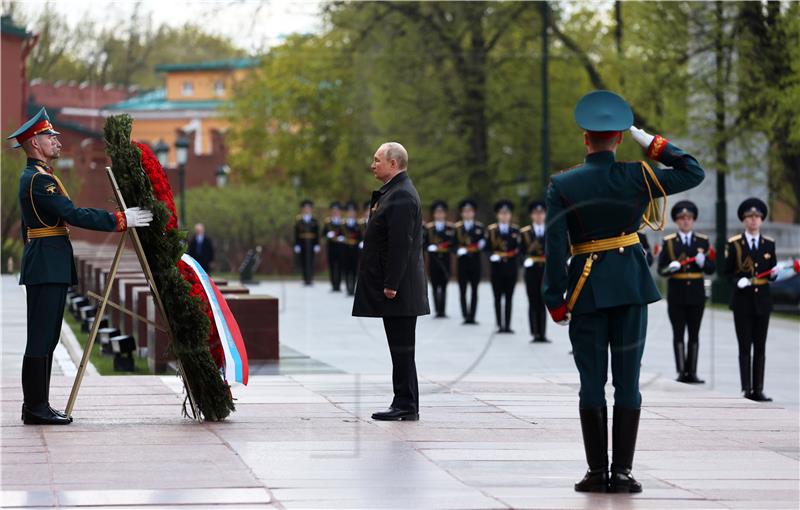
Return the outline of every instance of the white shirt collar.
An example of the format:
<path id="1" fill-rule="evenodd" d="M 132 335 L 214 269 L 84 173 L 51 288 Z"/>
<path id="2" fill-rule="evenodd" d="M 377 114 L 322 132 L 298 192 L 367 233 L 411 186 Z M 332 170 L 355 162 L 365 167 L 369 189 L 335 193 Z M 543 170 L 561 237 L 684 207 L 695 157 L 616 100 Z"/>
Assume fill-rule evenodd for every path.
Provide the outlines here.
<path id="1" fill-rule="evenodd" d="M 310 221 L 312 217 L 310 216 L 312 215 L 306 214 L 304 215 L 303 216 L 303 221 L 306 222 L 310 222 Z"/>
<path id="2" fill-rule="evenodd" d="M 444 230 L 445 228 L 445 222 L 443 221 L 436 221 L 435 224 L 435 229 L 438 231 Z"/>
<path id="3" fill-rule="evenodd" d="M 679 231 L 680 239 L 681 237 L 681 242 L 684 244 L 690 244 L 692 239 L 693 233 L 692 231 L 685 233 Z"/>
<path id="4" fill-rule="evenodd" d="M 536 236 L 539 237 L 543 236 L 545 231 L 545 227 L 544 224 L 533 224 L 533 229 Z"/>
<path id="5" fill-rule="evenodd" d="M 759 246 L 760 242 L 760 233 L 754 236 L 749 233 L 750 232 L 745 231 L 745 236 L 748 247 L 752 246 L 754 240 L 755 240 L 757 248 Z"/>
<path id="6" fill-rule="evenodd" d="M 474 224 L 474 220 L 465 220 L 464 222 L 464 226 L 465 230 L 471 230 Z"/>
<path id="7" fill-rule="evenodd" d="M 500 223 L 498 228 L 499 228 L 500 233 L 504 234 L 508 232 L 509 230 L 509 224 L 504 223 Z"/>

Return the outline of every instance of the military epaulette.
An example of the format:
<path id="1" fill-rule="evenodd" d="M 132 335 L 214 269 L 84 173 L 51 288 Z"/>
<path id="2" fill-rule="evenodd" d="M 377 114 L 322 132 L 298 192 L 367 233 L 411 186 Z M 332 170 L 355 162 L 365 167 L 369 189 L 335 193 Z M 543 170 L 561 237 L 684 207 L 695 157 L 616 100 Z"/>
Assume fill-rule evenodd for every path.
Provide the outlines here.
<path id="1" fill-rule="evenodd" d="M 560 169 L 559 173 L 564 173 L 569 171 L 582 165 L 584 163 L 580 163 L 561 170 Z"/>
<path id="2" fill-rule="evenodd" d="M 459 227 L 463 226 L 463 221 L 458 221 L 453 225 L 457 228 L 461 228 Z"/>
<path id="3" fill-rule="evenodd" d="M 698 238 L 702 239 L 707 240 L 709 239 L 707 235 L 699 233 L 695 233 L 694 235 Z"/>
<path id="4" fill-rule="evenodd" d="M 445 228 L 454 228 L 454 223 L 450 222 L 445 222 Z"/>
<path id="5" fill-rule="evenodd" d="M 525 233 L 529 231 L 531 231 L 532 227 L 529 225 L 524 227 L 520 230 L 521 233 Z"/>
<path id="6" fill-rule="evenodd" d="M 497 229 L 497 223 L 492 223 L 486 228 L 489 230 L 493 230 Z"/>
<path id="7" fill-rule="evenodd" d="M 773 238 L 763 235 L 765 236 L 762 236 L 764 239 L 773 243 L 775 243 L 775 240 Z"/>
<path id="8" fill-rule="evenodd" d="M 738 234 L 728 238 L 728 242 L 735 242 L 741 239 L 742 238 L 742 234 Z"/>
<path id="9" fill-rule="evenodd" d="M 677 236 L 676 232 L 671 234 L 667 235 L 663 238 L 665 242 L 676 238 Z"/>

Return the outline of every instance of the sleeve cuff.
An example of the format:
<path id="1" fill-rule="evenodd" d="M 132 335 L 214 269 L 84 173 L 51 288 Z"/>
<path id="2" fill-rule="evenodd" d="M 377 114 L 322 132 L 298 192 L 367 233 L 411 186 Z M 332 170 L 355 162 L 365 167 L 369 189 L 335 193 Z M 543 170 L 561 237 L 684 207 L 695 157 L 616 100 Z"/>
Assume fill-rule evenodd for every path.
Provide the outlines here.
<path id="1" fill-rule="evenodd" d="M 654 160 L 658 160 L 664 151 L 668 143 L 669 143 L 667 139 L 659 135 L 655 135 L 655 136 L 650 145 L 647 152 L 647 158 Z"/>
<path id="2" fill-rule="evenodd" d="M 554 308 L 547 308 L 554 322 L 558 322 L 563 321 L 566 317 L 567 311 L 568 313 L 566 302 L 562 302 L 558 307 Z"/>
<path id="3" fill-rule="evenodd" d="M 127 228 L 127 223 L 125 214 L 121 211 L 115 211 L 114 214 L 116 222 L 116 231 L 119 232 L 125 231 Z"/>

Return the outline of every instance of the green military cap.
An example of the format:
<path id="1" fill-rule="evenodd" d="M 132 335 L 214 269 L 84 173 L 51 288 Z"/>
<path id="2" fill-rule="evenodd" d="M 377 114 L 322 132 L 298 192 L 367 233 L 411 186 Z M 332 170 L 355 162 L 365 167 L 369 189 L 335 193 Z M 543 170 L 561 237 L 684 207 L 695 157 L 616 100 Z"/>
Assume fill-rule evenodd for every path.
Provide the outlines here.
<path id="1" fill-rule="evenodd" d="M 472 209 L 477 209 L 477 201 L 471 198 L 465 198 L 459 202 L 458 207 L 459 210 L 463 210 L 464 208 L 468 206 L 474 208 Z"/>
<path id="2" fill-rule="evenodd" d="M 627 130 L 633 125 L 633 113 L 627 102 L 620 96 L 612 92 L 604 90 L 597 90 L 587 94 L 580 99 L 575 108 L 574 115 L 577 124 L 584 130 L 594 132 L 617 132 Z"/>
<path id="3" fill-rule="evenodd" d="M 351 200 L 348 200 L 345 205 L 345 209 L 348 211 L 358 211 L 358 206 L 355 201 Z"/>
<path id="4" fill-rule="evenodd" d="M 307 206 L 314 206 L 314 202 L 310 199 L 306 198 L 301 201 L 300 206 L 301 208 Z"/>
<path id="5" fill-rule="evenodd" d="M 45 108 L 43 106 L 40 111 L 21 126 L 13 133 L 6 138 L 9 140 L 16 139 L 16 143 L 11 147 L 16 148 L 21 147 L 24 142 L 34 136 L 42 134 L 57 135 L 61 133 L 55 131 L 51 123 Z"/>
<path id="6" fill-rule="evenodd" d="M 341 203 L 338 201 L 333 201 L 332 203 L 331 201 L 329 208 L 332 209 L 336 209 L 340 210 L 341 208 Z"/>
<path id="7" fill-rule="evenodd" d="M 544 201 L 542 200 L 534 200 L 529 203 L 528 208 L 528 212 L 531 213 L 535 211 L 546 211 L 546 205 Z"/>

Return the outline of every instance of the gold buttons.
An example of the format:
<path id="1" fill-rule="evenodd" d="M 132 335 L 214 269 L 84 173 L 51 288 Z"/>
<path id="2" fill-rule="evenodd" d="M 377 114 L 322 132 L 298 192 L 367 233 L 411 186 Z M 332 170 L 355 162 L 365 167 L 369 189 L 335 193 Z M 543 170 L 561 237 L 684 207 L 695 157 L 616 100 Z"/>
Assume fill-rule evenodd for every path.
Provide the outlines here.
<path id="1" fill-rule="evenodd" d="M 754 291 L 756 293 L 758 293 L 759 289 L 757 288 L 755 288 Z"/>
<path id="2" fill-rule="evenodd" d="M 593 260 L 597 260 L 598 259 L 598 255 L 597 254 L 593 254 L 592 257 Z"/>
<path id="3" fill-rule="evenodd" d="M 624 247 L 620 247 L 619 249 L 619 253 L 621 254 L 624 253 Z"/>

